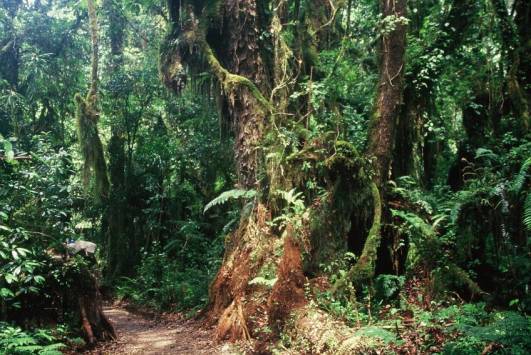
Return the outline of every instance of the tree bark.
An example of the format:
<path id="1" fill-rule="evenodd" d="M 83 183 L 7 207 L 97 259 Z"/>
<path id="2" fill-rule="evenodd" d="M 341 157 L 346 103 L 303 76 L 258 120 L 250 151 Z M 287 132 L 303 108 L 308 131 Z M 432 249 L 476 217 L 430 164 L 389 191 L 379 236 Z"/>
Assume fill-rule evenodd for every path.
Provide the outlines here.
<path id="1" fill-rule="evenodd" d="M 395 126 L 402 101 L 405 45 L 406 31 L 407 27 L 405 22 L 406 10 L 406 0 L 380 0 L 380 10 L 385 18 L 395 17 L 394 29 L 386 34 L 382 34 L 380 45 L 380 61 L 379 68 L 380 76 L 378 84 L 377 97 L 369 135 L 369 154 L 375 157 L 375 182 L 380 190 L 385 182 L 390 178 L 392 155 L 395 137 Z"/>
<path id="2" fill-rule="evenodd" d="M 103 312 L 103 308 L 99 286 L 98 279 L 96 275 L 92 273 L 88 267 L 82 267 L 76 274 L 72 275 L 73 281 L 74 293 L 77 298 L 79 314 L 83 333 L 86 340 L 89 346 L 93 346 L 99 341 L 115 340 L 117 336 L 113 326 Z"/>
<path id="3" fill-rule="evenodd" d="M 390 221 L 390 214 L 386 205 L 386 184 L 391 175 L 392 160 L 396 130 L 396 124 L 402 103 L 404 83 L 404 76 L 407 23 L 406 15 L 407 5 L 407 0 L 380 0 L 380 10 L 385 21 L 390 19 L 393 24 L 388 32 L 383 33 L 380 41 L 379 78 L 376 100 L 374 106 L 374 112 L 370 124 L 368 142 L 368 154 L 373 160 L 374 174 L 371 192 L 373 207 L 373 222 L 368 234 L 361 254 L 358 260 L 347 273 L 345 277 L 339 280 L 334 287 L 334 292 L 346 282 L 351 282 L 356 290 L 374 276 L 383 231 L 381 226 Z"/>

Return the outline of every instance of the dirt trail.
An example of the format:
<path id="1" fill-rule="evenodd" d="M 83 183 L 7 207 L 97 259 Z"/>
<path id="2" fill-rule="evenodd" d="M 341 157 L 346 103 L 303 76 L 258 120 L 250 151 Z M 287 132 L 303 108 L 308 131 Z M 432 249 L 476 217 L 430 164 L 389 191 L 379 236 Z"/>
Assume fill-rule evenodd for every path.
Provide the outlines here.
<path id="1" fill-rule="evenodd" d="M 227 345 L 217 345 L 212 340 L 212 333 L 201 328 L 197 322 L 179 319 L 169 321 L 148 319 L 118 307 L 106 307 L 104 311 L 116 329 L 119 340 L 103 344 L 88 354 L 188 354 L 192 355 L 201 354 L 238 354 Z"/>

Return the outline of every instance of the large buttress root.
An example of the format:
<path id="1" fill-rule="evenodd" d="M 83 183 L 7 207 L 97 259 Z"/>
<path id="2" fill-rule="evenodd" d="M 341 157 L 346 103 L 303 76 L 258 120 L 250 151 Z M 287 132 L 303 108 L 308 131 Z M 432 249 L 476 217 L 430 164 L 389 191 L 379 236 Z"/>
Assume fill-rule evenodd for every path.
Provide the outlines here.
<path id="1" fill-rule="evenodd" d="M 304 287 L 306 282 L 306 279 L 303 273 L 303 267 L 301 249 L 293 235 L 292 227 L 288 225 L 284 238 L 283 253 L 282 258 L 279 264 L 277 274 L 277 280 L 274 285 L 268 300 L 268 311 L 270 319 L 270 323 L 278 333 L 283 328 L 285 321 L 289 316 L 293 310 L 303 307 L 307 304 Z"/>

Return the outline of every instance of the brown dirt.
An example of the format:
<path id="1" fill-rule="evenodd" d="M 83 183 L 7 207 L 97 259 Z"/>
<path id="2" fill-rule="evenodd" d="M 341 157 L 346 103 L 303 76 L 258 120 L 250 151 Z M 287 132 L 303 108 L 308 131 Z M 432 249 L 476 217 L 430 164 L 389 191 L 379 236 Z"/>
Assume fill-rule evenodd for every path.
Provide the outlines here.
<path id="1" fill-rule="evenodd" d="M 103 343 L 95 349 L 84 353 L 89 355 L 112 354 L 188 354 L 192 355 L 201 354 L 238 354 L 235 348 L 228 345 L 216 344 L 212 341 L 213 337 L 211 330 L 203 329 L 199 322 L 170 316 L 157 319 L 150 319 L 130 312 L 120 307 L 112 306 L 104 308 L 104 312 L 115 327 L 118 337 L 116 341 Z"/>

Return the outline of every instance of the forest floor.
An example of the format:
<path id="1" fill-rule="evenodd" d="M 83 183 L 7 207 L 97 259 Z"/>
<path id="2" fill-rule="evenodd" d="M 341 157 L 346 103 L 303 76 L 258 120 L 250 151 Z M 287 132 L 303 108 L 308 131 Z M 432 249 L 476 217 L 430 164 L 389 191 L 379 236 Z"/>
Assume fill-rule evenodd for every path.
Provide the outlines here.
<path id="1" fill-rule="evenodd" d="M 201 323 L 197 321 L 184 319 L 178 315 L 172 314 L 159 317 L 149 317 L 132 312 L 118 306 L 105 307 L 104 312 L 114 326 L 118 336 L 116 341 L 104 343 L 89 352 L 84 353 L 93 355 L 108 354 L 215 354 L 238 354 L 230 345 L 216 344 L 213 340 L 212 331 L 203 328 Z"/>

